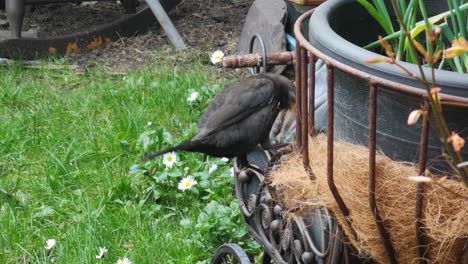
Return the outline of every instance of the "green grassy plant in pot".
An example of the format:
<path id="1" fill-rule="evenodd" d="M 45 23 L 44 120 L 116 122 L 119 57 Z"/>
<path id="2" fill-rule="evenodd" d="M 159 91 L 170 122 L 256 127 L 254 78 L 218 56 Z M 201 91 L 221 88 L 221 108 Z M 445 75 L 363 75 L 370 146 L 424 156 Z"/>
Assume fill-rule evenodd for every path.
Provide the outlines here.
<path id="1" fill-rule="evenodd" d="M 397 43 L 399 26 L 391 7 L 391 1 L 381 1 L 381 6 L 374 6 L 375 11 L 374 16 L 362 5 L 358 1 L 350 0 L 329 0 L 315 10 L 310 19 L 309 42 L 323 53 L 331 58 L 356 69 L 387 80 L 418 88 L 424 89 L 424 85 L 413 77 L 404 72 L 393 64 L 383 63 L 371 64 L 366 61 L 385 56 L 382 49 L 378 47 L 372 51 L 362 48 L 376 41 L 379 36 L 394 35 L 388 42 L 396 47 L 398 59 L 418 59 L 403 51 L 408 47 L 403 43 Z M 411 111 L 421 107 L 422 98 L 386 90 L 380 88 L 378 93 L 377 124 L 377 146 L 388 156 L 397 160 L 414 161 L 418 160 L 418 144 L 420 139 L 421 123 L 414 126 L 408 126 L 407 119 Z M 335 129 L 336 137 L 357 143 L 367 145 L 368 139 L 368 122 L 369 82 L 336 70 L 334 82 L 335 90 Z M 457 65 L 466 68 L 461 57 L 456 61 L 445 61 L 441 68 L 435 70 L 437 84 L 445 94 L 468 97 L 468 74 L 458 72 Z M 464 138 L 468 137 L 468 109 L 445 106 L 444 112 L 450 131 L 456 131 Z M 431 132 L 428 149 L 429 164 L 442 164 L 442 146 L 435 132 Z M 449 10 L 448 2 L 437 0 L 435 1 L 424 1 L 428 18 Z M 326 87 L 325 81 L 326 67 L 319 67 L 317 71 L 317 88 Z M 419 26 L 418 30 L 424 31 L 423 27 L 416 23 L 424 18 L 416 8 L 411 17 L 412 26 Z M 397 63 L 412 73 L 419 74 L 418 65 L 403 61 Z M 324 127 L 323 117 L 318 116 L 318 127 Z M 426 76 L 431 76 L 431 68 L 423 67 Z M 441 39 L 441 44 L 451 45 L 447 39 Z M 465 148 L 461 155 L 466 159 L 468 155 Z M 376 14 L 380 15 L 380 24 L 375 19 Z M 317 115 L 324 114 L 318 108 Z M 386 20 L 387 28 L 382 26 Z M 457 21 L 446 21 L 449 24 Z M 388 13 L 382 12 L 384 8 Z"/>

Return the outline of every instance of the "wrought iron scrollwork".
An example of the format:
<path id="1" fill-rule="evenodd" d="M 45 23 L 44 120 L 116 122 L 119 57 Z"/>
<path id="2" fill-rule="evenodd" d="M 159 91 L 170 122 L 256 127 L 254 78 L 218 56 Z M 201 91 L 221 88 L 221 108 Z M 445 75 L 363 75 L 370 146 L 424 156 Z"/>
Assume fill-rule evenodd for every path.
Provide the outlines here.
<path id="1" fill-rule="evenodd" d="M 309 208 L 299 211 L 293 212 L 282 207 L 281 202 L 274 199 L 275 189 L 268 185 L 271 168 L 286 155 L 292 152 L 291 144 L 289 147 L 281 148 L 272 153 L 258 148 L 247 155 L 247 164 L 243 164 L 239 158 L 234 160 L 235 187 L 236 195 L 240 205 L 240 209 L 250 233 L 262 247 L 265 253 L 262 263 L 269 263 L 273 260 L 277 264 L 308 263 L 352 263 L 349 247 L 345 242 L 343 232 L 330 213 L 326 208 Z M 274 124 L 269 137 L 271 145 L 285 145 L 294 143 L 296 136 L 296 127 L 297 121 L 293 112 L 281 112 Z M 265 72 L 267 67 L 266 52 L 262 39 L 259 35 L 254 35 L 251 40 L 251 52 L 255 40 L 259 41 L 261 46 L 263 67 L 261 72 Z M 253 67 L 251 73 L 257 75 L 260 71 L 259 67 Z M 361 263 L 364 261 L 352 257 Z"/>
<path id="2" fill-rule="evenodd" d="M 268 165 L 271 158 L 269 152 L 258 149 L 248 159 L 249 164 L 242 164 L 236 159 L 234 163 L 234 168 L 236 183 L 236 194 L 240 205 L 240 209 L 251 234 L 262 246 L 266 254 L 276 263 L 345 263 L 345 251 L 345 245 L 343 241 L 343 232 L 335 222 L 333 217 L 326 208 L 313 208 L 303 212 L 285 212 L 280 203 L 273 198 L 274 190 L 268 184 Z"/>
<path id="3" fill-rule="evenodd" d="M 250 262 L 249 258 L 243 249 L 238 246 L 239 245 L 233 244 L 224 244 L 216 251 L 212 259 L 211 264 L 220 264 L 231 263 L 246 264 L 250 264 Z"/>

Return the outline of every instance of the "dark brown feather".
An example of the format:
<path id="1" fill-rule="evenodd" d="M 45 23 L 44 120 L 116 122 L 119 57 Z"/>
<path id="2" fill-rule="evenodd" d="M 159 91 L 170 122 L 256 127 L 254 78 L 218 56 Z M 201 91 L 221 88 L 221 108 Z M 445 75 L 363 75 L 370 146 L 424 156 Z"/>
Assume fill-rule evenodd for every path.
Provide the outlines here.
<path id="1" fill-rule="evenodd" d="M 160 152 L 148 155 L 147 158 L 153 158 L 171 151 L 181 150 L 199 152 L 218 157 L 233 157 L 246 154 L 266 138 L 280 110 L 289 108 L 294 99 L 294 89 L 292 83 L 283 76 L 271 74 L 260 74 L 234 83 L 227 86 L 215 96 L 209 106 L 205 110 L 198 125 L 198 133 L 191 139 L 176 146 Z"/>

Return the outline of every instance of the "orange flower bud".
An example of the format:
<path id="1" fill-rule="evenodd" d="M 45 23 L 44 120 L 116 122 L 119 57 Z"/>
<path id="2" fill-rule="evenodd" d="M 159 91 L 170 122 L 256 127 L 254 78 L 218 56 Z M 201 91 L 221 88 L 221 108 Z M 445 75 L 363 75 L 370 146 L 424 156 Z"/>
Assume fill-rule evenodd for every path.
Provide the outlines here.
<path id="1" fill-rule="evenodd" d="M 384 48 L 387 55 L 389 57 L 394 60 L 395 58 L 395 56 L 393 52 L 392 48 L 388 42 L 380 36 L 379 35 L 379 40 L 381 44 L 382 47 Z"/>
<path id="2" fill-rule="evenodd" d="M 442 54 L 442 50 L 438 50 L 435 54 L 433 58 L 433 61 L 432 61 L 434 64 L 438 62 L 440 59 Z"/>
<path id="3" fill-rule="evenodd" d="M 432 89 L 431 87 L 430 94 L 433 95 L 439 93 L 441 90 L 441 88 L 439 87 L 433 87 Z"/>
<path id="4" fill-rule="evenodd" d="M 465 141 L 464 139 L 460 137 L 457 133 L 453 132 L 452 132 L 450 136 L 448 138 L 448 143 L 449 141 L 452 145 L 455 151 L 458 152 L 464 147 Z"/>
<path id="5" fill-rule="evenodd" d="M 435 42 L 437 38 L 440 34 L 441 32 L 441 28 L 437 26 L 430 32 L 427 32 L 430 34 L 428 34 L 430 42 L 433 43 Z"/>
<path id="6" fill-rule="evenodd" d="M 425 61 L 428 62 L 429 60 L 429 56 L 427 52 L 423 46 L 417 41 L 415 40 L 413 40 L 413 43 L 414 45 L 421 55 L 423 55 Z"/>

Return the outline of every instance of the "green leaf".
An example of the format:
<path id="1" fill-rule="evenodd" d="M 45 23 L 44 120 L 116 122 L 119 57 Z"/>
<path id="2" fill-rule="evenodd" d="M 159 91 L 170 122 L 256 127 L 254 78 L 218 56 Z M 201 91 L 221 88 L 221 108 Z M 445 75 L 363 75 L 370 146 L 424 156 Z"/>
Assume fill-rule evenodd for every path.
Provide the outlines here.
<path id="1" fill-rule="evenodd" d="M 366 0 L 357 0 L 369 13 L 376 21 L 380 24 L 387 34 L 392 34 L 393 32 L 392 27 L 391 29 L 391 24 L 389 25 L 386 20 L 379 12 L 375 7 Z"/>
<path id="2" fill-rule="evenodd" d="M 200 186 L 204 188 L 208 188 L 210 185 L 210 181 L 206 180 L 202 180 L 201 182 L 200 180 Z"/>
<path id="3" fill-rule="evenodd" d="M 163 181 L 167 179 L 168 175 L 169 174 L 165 171 L 162 171 L 164 172 L 156 173 L 156 177 L 161 181 Z"/>
<path id="4" fill-rule="evenodd" d="M 151 131 L 146 131 L 141 134 L 137 141 L 137 148 L 141 149 L 145 152 L 147 152 L 149 147 L 154 144 L 154 141 L 151 136 L 157 132 L 153 130 L 149 130 Z"/>
<path id="5" fill-rule="evenodd" d="M 191 220 L 186 218 L 187 219 L 183 219 L 180 221 L 180 225 L 183 227 L 187 228 L 191 226 L 192 224 Z"/>
<path id="6" fill-rule="evenodd" d="M 131 175 L 135 175 L 137 174 L 146 172 L 146 169 L 142 166 L 139 164 L 135 164 L 130 167 L 129 172 Z"/>
<path id="7" fill-rule="evenodd" d="M 173 138 L 171 134 L 166 130 L 164 129 L 162 133 L 163 139 L 164 142 L 170 144 L 174 143 L 173 142 Z"/>

